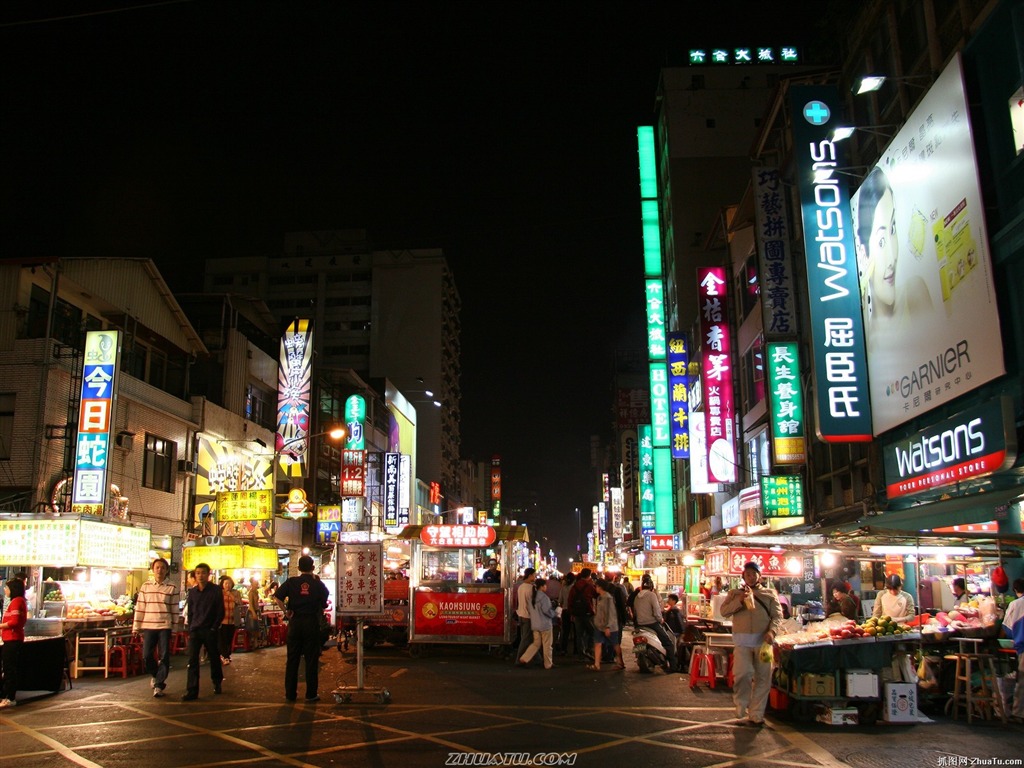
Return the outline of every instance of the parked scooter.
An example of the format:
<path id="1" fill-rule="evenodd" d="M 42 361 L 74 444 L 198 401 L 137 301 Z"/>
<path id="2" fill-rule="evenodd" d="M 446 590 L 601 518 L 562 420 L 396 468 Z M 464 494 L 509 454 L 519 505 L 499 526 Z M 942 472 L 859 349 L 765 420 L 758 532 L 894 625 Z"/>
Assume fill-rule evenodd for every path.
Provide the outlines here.
<path id="1" fill-rule="evenodd" d="M 668 671 L 666 650 L 658 637 L 652 630 L 637 626 L 633 631 L 633 651 L 639 670 L 644 673 L 653 673 L 655 668 L 660 667 Z"/>

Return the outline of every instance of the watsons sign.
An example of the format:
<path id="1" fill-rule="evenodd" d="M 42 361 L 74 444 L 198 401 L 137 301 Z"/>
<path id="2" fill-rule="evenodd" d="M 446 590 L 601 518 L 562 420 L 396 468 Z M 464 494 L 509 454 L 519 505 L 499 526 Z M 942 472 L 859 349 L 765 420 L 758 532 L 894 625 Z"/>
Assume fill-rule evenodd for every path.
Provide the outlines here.
<path id="1" fill-rule="evenodd" d="M 1004 470 L 1012 466 L 1016 458 L 1016 444 L 1011 402 L 1005 397 L 978 405 L 916 434 L 886 446 L 883 451 L 888 498 L 910 495 Z"/>
<path id="2" fill-rule="evenodd" d="M 814 363 L 817 425 L 820 438 L 827 442 L 869 441 L 872 436 L 863 322 L 860 303 L 856 255 L 849 199 L 844 173 L 845 158 L 830 136 L 837 123 L 838 97 L 836 88 L 825 86 L 795 86 L 790 89 L 795 154 L 798 170 L 798 184 L 801 200 Z"/>

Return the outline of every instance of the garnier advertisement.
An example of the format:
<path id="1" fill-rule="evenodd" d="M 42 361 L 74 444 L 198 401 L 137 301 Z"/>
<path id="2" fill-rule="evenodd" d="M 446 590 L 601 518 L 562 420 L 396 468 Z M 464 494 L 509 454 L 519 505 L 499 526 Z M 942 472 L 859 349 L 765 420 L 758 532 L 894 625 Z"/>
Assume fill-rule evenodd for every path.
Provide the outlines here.
<path id="1" fill-rule="evenodd" d="M 852 203 L 871 396 L 873 432 L 876 436 L 959 396 L 1004 373 L 1002 344 L 982 201 L 959 53 L 935 82 L 853 196 Z"/>

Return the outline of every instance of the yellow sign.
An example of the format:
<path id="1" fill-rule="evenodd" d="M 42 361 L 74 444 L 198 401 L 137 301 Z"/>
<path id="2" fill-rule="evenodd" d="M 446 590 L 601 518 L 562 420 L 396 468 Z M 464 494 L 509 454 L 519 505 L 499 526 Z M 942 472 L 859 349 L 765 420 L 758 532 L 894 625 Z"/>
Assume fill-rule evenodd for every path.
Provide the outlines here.
<path id="1" fill-rule="evenodd" d="M 243 558 L 244 568 L 259 570 L 276 570 L 279 564 L 276 548 L 268 548 L 247 546 L 243 548 Z"/>
<path id="2" fill-rule="evenodd" d="M 241 521 L 271 520 L 273 516 L 273 490 L 246 490 L 222 492 L 217 493 L 217 501 L 216 518 L 218 523 Z"/>
<path id="3" fill-rule="evenodd" d="M 243 554 L 243 547 L 239 545 L 223 545 L 221 546 L 206 546 L 184 547 L 182 558 L 183 565 L 186 570 L 191 570 L 201 563 L 209 565 L 212 570 L 234 569 L 244 567 Z"/>
<path id="4" fill-rule="evenodd" d="M 206 563 L 213 570 L 228 570 L 242 568 L 256 570 L 276 570 L 278 566 L 277 548 L 272 548 L 243 545 L 220 545 L 218 546 L 203 546 L 183 547 L 182 566 L 187 570 L 191 570 L 201 563 Z"/>

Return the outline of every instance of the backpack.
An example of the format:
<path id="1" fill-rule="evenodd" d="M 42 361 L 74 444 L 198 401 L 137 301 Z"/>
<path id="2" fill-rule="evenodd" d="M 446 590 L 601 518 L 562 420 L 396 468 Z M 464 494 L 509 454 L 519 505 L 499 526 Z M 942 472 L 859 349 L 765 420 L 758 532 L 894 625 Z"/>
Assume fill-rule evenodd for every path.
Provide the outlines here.
<path id="1" fill-rule="evenodd" d="M 570 613 L 574 616 L 586 616 L 592 614 L 591 606 L 584 589 L 574 589 L 570 599 Z"/>

